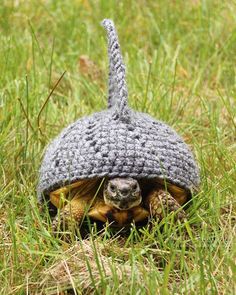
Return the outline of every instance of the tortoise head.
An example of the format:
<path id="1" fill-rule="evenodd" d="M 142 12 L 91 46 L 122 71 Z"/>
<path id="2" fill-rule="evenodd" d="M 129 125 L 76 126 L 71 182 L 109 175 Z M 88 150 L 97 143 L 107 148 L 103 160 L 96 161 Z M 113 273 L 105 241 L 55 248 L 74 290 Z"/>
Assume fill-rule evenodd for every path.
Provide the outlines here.
<path id="1" fill-rule="evenodd" d="M 140 204 L 142 200 L 141 191 L 138 181 L 132 178 L 121 178 L 117 177 L 112 179 L 107 180 L 104 186 L 103 197 L 104 195 L 104 200 L 105 204 L 109 205 L 116 208 L 120 210 L 127 210 L 134 207 L 139 205 Z"/>

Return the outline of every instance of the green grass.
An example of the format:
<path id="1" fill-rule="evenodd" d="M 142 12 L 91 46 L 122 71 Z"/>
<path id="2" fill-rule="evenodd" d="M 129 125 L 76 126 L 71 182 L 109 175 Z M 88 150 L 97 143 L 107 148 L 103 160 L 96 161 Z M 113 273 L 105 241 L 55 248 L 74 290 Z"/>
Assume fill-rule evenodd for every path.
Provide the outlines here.
<path id="1" fill-rule="evenodd" d="M 60 288 L 77 290 L 78 294 L 89 294 L 93 292 L 99 294 L 236 294 L 236 210 L 235 201 L 236 169 L 236 82 L 235 78 L 236 50 L 236 3 L 232 1 L 203 0 L 173 1 L 16 1 L 2 0 L 0 7 L 0 204 L 0 294 L 58 294 Z M 106 35 L 99 22 L 107 16 L 115 21 L 127 70 L 130 105 L 139 111 L 147 112 L 156 118 L 165 121 L 177 130 L 191 147 L 201 168 L 202 186 L 188 211 L 188 222 L 181 225 L 165 220 L 163 232 L 157 223 L 151 232 L 144 228 L 140 235 L 134 227 L 127 238 L 109 237 L 109 230 L 98 237 L 94 233 L 89 243 L 83 241 L 79 249 L 66 244 L 52 236 L 48 219 L 39 212 L 35 192 L 40 164 L 46 144 L 66 126 L 77 118 L 106 108 L 107 74 Z M 81 55 L 87 55 L 95 64 L 90 71 L 96 71 L 96 75 L 81 73 L 79 62 Z M 65 280 L 60 282 L 48 274 L 51 268 L 60 277 L 60 270 L 67 269 L 69 274 Z M 66 72 L 61 82 L 47 101 L 48 94 L 65 70 Z M 68 264 L 61 264 L 63 259 L 68 259 Z M 184 229 L 188 229 L 190 236 L 186 236 Z M 80 253 L 85 246 L 85 257 Z M 83 257 L 76 257 L 79 252 Z"/>

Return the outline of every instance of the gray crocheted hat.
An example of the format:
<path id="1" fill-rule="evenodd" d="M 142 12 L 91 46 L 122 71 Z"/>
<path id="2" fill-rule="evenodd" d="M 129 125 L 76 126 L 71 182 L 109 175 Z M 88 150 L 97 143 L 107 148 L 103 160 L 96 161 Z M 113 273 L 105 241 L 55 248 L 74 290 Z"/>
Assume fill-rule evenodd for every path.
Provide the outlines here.
<path id="1" fill-rule="evenodd" d="M 128 95 L 125 77 L 125 68 L 122 58 L 115 28 L 112 21 L 105 19 L 102 23 L 107 32 L 108 38 L 109 74 L 108 109 L 80 119 L 73 123 L 62 131 L 47 147 L 40 171 L 38 190 L 38 199 L 42 201 L 42 196 L 57 188 L 81 179 L 109 177 L 124 177 L 129 176 L 137 179 L 146 178 L 160 178 L 186 189 L 191 190 L 199 186 L 199 172 L 191 151 L 180 136 L 166 124 L 156 120 L 146 114 L 134 111 L 128 107 L 127 102 Z"/>

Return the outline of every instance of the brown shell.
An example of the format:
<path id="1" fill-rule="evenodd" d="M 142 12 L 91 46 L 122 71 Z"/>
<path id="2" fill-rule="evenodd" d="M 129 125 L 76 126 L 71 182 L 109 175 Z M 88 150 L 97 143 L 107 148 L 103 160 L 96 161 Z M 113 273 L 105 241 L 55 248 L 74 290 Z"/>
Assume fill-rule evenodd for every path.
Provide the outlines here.
<path id="1" fill-rule="evenodd" d="M 65 186 L 54 191 L 50 193 L 50 200 L 53 205 L 57 208 L 61 208 L 65 202 L 74 198 L 82 198 L 89 195 L 91 196 L 91 201 L 96 195 L 96 198 L 102 198 L 103 185 L 105 178 L 101 179 L 91 179 L 81 180 Z M 172 184 L 163 181 L 159 179 L 140 179 L 139 182 L 144 200 L 147 195 L 148 195 L 150 191 L 161 188 L 164 188 L 171 193 L 171 194 L 177 201 L 181 206 L 189 200 L 191 196 L 191 192 Z"/>

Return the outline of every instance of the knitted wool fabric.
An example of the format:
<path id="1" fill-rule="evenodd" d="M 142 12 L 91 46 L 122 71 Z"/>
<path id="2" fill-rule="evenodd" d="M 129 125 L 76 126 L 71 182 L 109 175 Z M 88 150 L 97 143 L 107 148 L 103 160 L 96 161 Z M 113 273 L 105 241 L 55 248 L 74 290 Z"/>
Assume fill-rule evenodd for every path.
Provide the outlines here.
<path id="1" fill-rule="evenodd" d="M 180 136 L 166 124 L 156 120 L 146 114 L 134 111 L 127 106 L 127 98 L 128 94 L 125 77 L 125 68 L 122 58 L 115 28 L 113 22 L 105 19 L 102 23 L 107 32 L 108 40 L 109 70 L 109 80 L 108 109 L 80 119 L 73 123 L 62 131 L 57 138 L 52 141 L 47 148 L 40 171 L 38 190 L 38 197 L 41 202 L 43 196 L 57 188 L 81 179 L 108 177 L 132 177 L 137 179 L 144 178 L 160 178 L 189 190 L 199 187 L 199 172 L 191 151 Z"/>

